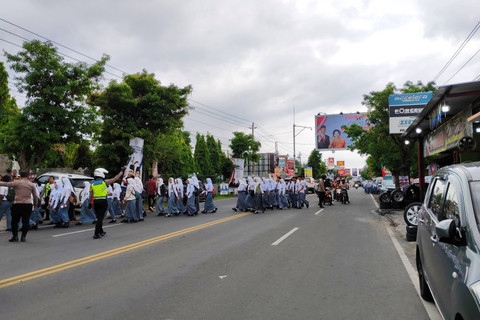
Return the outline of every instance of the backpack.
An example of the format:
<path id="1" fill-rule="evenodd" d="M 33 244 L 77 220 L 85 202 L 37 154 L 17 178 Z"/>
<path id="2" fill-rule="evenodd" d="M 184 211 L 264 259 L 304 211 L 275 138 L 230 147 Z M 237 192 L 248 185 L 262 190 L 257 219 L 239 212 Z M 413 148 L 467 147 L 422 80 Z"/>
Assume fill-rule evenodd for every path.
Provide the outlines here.
<path id="1" fill-rule="evenodd" d="M 199 188 L 198 187 L 194 185 L 194 196 L 199 196 Z"/>
<path id="2" fill-rule="evenodd" d="M 12 203 L 14 202 L 15 198 L 15 191 L 13 187 L 9 187 L 8 189 L 8 193 L 6 197 L 6 200 Z"/>

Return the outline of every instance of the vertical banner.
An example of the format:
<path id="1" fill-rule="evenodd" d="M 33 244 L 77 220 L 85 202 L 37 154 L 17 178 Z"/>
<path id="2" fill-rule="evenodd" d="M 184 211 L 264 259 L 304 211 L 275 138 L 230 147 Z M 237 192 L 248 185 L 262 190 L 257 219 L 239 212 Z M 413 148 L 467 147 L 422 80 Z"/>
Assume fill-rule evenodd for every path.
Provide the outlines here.
<path id="1" fill-rule="evenodd" d="M 127 168 L 134 172 L 140 171 L 140 176 L 142 177 L 143 155 L 144 140 L 141 138 L 136 137 L 136 138 L 130 140 L 130 145 L 134 150 L 133 154 L 130 157 L 129 161 L 127 165 Z"/>
<path id="2" fill-rule="evenodd" d="M 309 178 L 313 177 L 313 171 L 312 167 L 304 167 L 304 176 L 305 178 Z"/>
<path id="3" fill-rule="evenodd" d="M 230 178 L 229 183 L 231 183 L 235 181 L 235 183 L 238 183 L 240 179 L 244 176 L 244 159 L 238 158 L 230 158 L 234 165 L 234 169 L 233 170 Z"/>
<path id="4" fill-rule="evenodd" d="M 352 176 L 356 177 L 357 176 L 358 176 L 357 172 L 357 168 L 352 168 Z"/>

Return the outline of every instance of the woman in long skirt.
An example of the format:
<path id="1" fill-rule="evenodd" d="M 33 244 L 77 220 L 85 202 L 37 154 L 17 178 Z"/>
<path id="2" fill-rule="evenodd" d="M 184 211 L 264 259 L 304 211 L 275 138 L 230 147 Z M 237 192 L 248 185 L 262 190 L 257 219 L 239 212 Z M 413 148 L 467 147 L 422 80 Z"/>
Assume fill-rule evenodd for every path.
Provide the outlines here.
<path id="1" fill-rule="evenodd" d="M 217 209 L 214 204 L 213 201 L 213 184 L 211 179 L 207 177 L 206 181 L 205 190 L 206 194 L 206 198 L 204 206 L 204 211 L 203 209 L 202 213 L 206 213 L 210 212 L 213 213 L 217 211 Z"/>
<path id="2" fill-rule="evenodd" d="M 178 214 L 179 212 L 178 208 L 177 208 L 176 204 L 178 197 L 177 189 L 175 185 L 174 179 L 170 177 L 169 179 L 168 188 L 168 204 L 167 213 L 164 217 L 169 217 L 173 214 Z"/>
<path id="3" fill-rule="evenodd" d="M 186 210 L 188 215 L 191 216 L 196 215 L 198 212 L 196 208 L 195 201 L 195 194 L 194 196 L 195 188 L 192 179 L 188 179 L 187 182 L 187 194 L 186 192 L 187 199 L 187 203 Z"/>
<path id="4" fill-rule="evenodd" d="M 114 215 L 122 215 L 123 213 L 122 208 L 120 204 L 121 188 L 120 184 L 116 183 L 114 183 L 113 188 L 113 201 L 112 203 L 113 207 Z"/>
<path id="5" fill-rule="evenodd" d="M 288 202 L 286 196 L 286 192 L 287 188 L 284 179 L 280 179 L 280 181 L 278 185 L 278 205 L 279 209 L 284 209 L 282 208 L 288 207 Z"/>
<path id="6" fill-rule="evenodd" d="M 83 184 L 84 188 L 80 196 L 81 209 L 80 216 L 80 220 L 75 224 L 78 225 L 82 225 L 83 223 L 94 222 L 96 221 L 96 217 L 94 212 L 92 208 L 89 208 L 89 201 L 90 191 L 89 193 L 90 186 L 90 182 L 86 181 Z"/>
<path id="7" fill-rule="evenodd" d="M 136 182 L 135 182 L 134 178 L 128 178 L 127 181 L 127 188 L 125 194 L 124 199 L 126 203 L 125 210 L 125 216 L 124 220 L 120 221 L 123 223 L 129 223 L 138 222 L 137 209 L 137 204 L 136 206 L 137 200 L 135 194 L 135 186 Z"/>
<path id="8" fill-rule="evenodd" d="M 143 192 L 143 184 L 140 178 L 140 172 L 138 171 L 134 179 L 134 188 L 135 190 L 138 194 L 139 195 L 136 200 L 136 214 L 138 218 L 139 221 L 144 221 L 144 210 L 142 194 Z"/>
<path id="9" fill-rule="evenodd" d="M 235 208 L 232 209 L 236 212 L 239 210 L 242 211 L 246 211 L 246 204 L 247 188 L 247 184 L 245 179 L 241 178 L 239 181 L 239 185 L 237 190 L 238 192 L 237 203 Z"/>
<path id="10" fill-rule="evenodd" d="M 198 179 L 196 176 L 193 176 L 192 179 L 193 184 L 195 188 L 195 193 L 194 193 L 196 209 L 197 209 L 197 212 L 200 211 L 200 187 Z"/>
<path id="11" fill-rule="evenodd" d="M 176 202 L 177 208 L 180 213 L 186 213 L 186 211 L 185 207 L 183 203 L 184 193 L 184 188 L 183 183 L 181 178 L 176 178 L 175 181 L 176 189 L 177 187 L 178 198 Z"/>
<path id="12" fill-rule="evenodd" d="M 264 212 L 265 210 L 263 203 L 264 190 L 263 189 L 262 185 L 262 181 L 260 177 L 256 177 L 255 180 L 255 205 L 254 209 L 255 209 L 254 213 L 258 214 L 260 211 Z"/>
<path id="13" fill-rule="evenodd" d="M 157 198 L 158 196 L 156 207 L 156 212 L 158 216 L 164 215 L 164 201 L 166 196 L 167 198 L 167 190 L 162 178 L 158 178 L 157 183 Z"/>
<path id="14" fill-rule="evenodd" d="M 66 178 L 62 178 L 63 186 L 61 197 L 61 201 L 58 213 L 63 224 L 60 226 L 64 228 L 69 228 L 69 218 L 68 211 L 70 204 L 69 197 L 70 199 L 71 194 L 73 191 L 73 187 L 70 182 L 69 178 L 64 177 Z"/>
<path id="15" fill-rule="evenodd" d="M 245 198 L 245 202 L 246 210 L 249 211 L 254 211 L 254 207 L 255 207 L 254 203 L 255 183 L 252 177 L 248 177 L 247 189 L 247 193 Z"/>
<path id="16" fill-rule="evenodd" d="M 269 178 L 270 190 L 269 200 L 271 207 L 272 211 L 274 207 L 278 207 L 277 196 L 277 184 L 274 180 L 273 178 Z"/>

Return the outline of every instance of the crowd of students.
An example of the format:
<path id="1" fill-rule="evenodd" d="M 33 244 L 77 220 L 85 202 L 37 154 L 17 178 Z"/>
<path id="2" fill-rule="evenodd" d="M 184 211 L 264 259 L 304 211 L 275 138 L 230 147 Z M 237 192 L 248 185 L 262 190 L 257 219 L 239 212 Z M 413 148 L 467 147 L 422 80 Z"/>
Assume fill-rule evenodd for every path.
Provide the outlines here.
<path id="1" fill-rule="evenodd" d="M 280 210 L 294 208 L 300 209 L 304 206 L 309 207 L 309 203 L 306 198 L 308 189 L 307 184 L 303 177 L 294 177 L 288 182 L 279 177 L 274 178 L 247 177 L 239 179 L 237 188 L 238 194 L 236 207 L 232 208 L 235 212 L 242 211 L 250 211 L 256 213 L 265 212 L 266 208 L 272 210 L 275 208 Z"/>

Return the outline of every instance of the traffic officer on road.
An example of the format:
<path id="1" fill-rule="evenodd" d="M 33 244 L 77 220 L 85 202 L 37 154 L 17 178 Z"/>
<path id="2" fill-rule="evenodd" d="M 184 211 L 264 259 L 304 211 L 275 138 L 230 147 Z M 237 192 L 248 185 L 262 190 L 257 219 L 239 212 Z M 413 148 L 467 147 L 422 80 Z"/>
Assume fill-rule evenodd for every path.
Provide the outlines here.
<path id="1" fill-rule="evenodd" d="M 91 204 L 93 199 L 93 206 L 96 217 L 96 224 L 93 239 L 99 239 L 107 233 L 103 231 L 103 219 L 107 210 L 108 206 L 107 198 L 108 192 L 108 185 L 112 184 L 122 177 L 124 173 L 123 170 L 117 174 L 114 178 L 105 180 L 105 173 L 109 173 L 106 169 L 100 168 L 94 169 L 94 180 L 91 184 L 90 189 L 90 202 Z"/>

